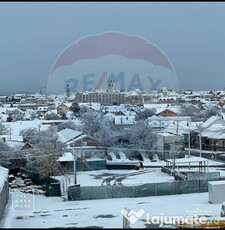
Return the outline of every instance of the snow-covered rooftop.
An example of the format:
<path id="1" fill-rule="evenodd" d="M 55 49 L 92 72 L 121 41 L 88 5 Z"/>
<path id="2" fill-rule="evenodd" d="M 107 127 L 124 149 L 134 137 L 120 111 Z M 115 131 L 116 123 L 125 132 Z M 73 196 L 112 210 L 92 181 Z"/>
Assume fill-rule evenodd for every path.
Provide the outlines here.
<path id="1" fill-rule="evenodd" d="M 58 132 L 59 138 L 59 140 L 63 142 L 64 143 L 66 143 L 75 138 L 81 135 L 82 133 L 82 132 L 66 128 L 67 129 L 64 129 Z"/>
<path id="2" fill-rule="evenodd" d="M 73 161 L 74 159 L 74 158 L 71 152 L 67 152 L 63 153 L 63 155 L 57 160 L 60 162 Z"/>

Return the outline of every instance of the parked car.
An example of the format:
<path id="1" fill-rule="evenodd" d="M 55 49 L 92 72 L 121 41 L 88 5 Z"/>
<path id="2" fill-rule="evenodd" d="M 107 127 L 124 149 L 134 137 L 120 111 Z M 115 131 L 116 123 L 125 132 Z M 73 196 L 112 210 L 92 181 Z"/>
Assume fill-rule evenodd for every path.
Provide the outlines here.
<path id="1" fill-rule="evenodd" d="M 221 217 L 225 217 L 225 202 L 223 202 L 222 204 L 221 211 L 220 217 L 221 215 Z"/>

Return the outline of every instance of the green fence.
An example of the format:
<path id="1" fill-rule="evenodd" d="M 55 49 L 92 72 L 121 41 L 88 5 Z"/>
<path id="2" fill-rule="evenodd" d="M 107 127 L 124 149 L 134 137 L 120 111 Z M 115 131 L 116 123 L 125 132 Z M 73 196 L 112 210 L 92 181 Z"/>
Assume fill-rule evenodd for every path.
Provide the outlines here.
<path id="1" fill-rule="evenodd" d="M 22 168 L 21 167 L 20 171 L 22 174 L 31 179 L 32 179 L 33 182 L 39 185 L 45 185 L 46 191 L 46 196 L 61 196 L 60 181 L 59 181 L 56 179 L 50 177 L 44 178 L 40 177 L 42 176 L 37 173 L 29 170 Z"/>
<path id="2" fill-rule="evenodd" d="M 80 187 L 70 186 L 68 189 L 68 200 L 84 200 L 99 199 L 103 199 L 133 197 L 143 197 L 154 196 L 171 195 L 182 194 L 193 193 L 208 192 L 208 182 L 218 180 L 217 178 L 207 180 L 201 180 L 179 181 L 159 183 L 150 183 L 137 186 L 92 186 Z"/>
<path id="3" fill-rule="evenodd" d="M 49 184 L 46 184 L 46 196 L 48 197 L 57 196 L 61 196 L 61 194 L 60 183 L 53 183 Z"/>
<path id="4" fill-rule="evenodd" d="M 33 182 L 39 185 L 43 185 L 53 183 L 59 183 L 59 181 L 55 179 L 50 177 L 42 178 L 41 175 L 38 174 L 38 173 L 22 168 L 20 170 L 21 173 L 26 175 L 28 178 L 32 179 Z"/>

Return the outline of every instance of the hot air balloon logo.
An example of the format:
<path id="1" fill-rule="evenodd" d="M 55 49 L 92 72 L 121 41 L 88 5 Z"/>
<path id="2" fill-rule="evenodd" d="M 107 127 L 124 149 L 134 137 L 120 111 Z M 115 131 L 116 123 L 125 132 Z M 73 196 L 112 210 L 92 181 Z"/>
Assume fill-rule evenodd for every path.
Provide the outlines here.
<path id="1" fill-rule="evenodd" d="M 107 83 L 109 78 L 113 79 L 118 90 L 133 90 L 138 89 L 142 91 L 147 91 L 156 90 L 162 87 L 171 87 L 176 90 L 178 89 L 178 82 L 175 70 L 168 58 L 157 46 L 138 36 L 134 35 L 128 35 L 118 32 L 108 32 L 97 35 L 92 35 L 81 39 L 68 47 L 58 56 L 49 73 L 47 85 L 47 91 L 50 93 L 61 93 L 65 92 L 67 84 L 71 85 L 71 91 L 77 92 L 92 91 L 107 88 Z"/>

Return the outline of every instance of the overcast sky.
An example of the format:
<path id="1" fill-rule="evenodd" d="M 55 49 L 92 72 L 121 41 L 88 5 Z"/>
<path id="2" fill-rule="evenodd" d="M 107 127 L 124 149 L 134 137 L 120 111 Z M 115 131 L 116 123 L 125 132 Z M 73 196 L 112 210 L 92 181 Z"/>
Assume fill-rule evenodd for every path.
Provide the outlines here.
<path id="1" fill-rule="evenodd" d="M 57 56 L 69 45 L 82 37 L 94 34 L 102 33 L 108 31 L 116 31 L 128 34 L 135 34 L 143 37 L 159 47 L 168 57 L 172 63 L 176 71 L 179 81 L 180 89 L 224 89 L 225 83 L 225 2 L 209 2 L 201 3 L 189 2 L 171 3 L 161 2 L 157 3 L 147 2 L 107 2 L 103 3 L 99 2 L 67 2 L 56 3 L 32 2 L 28 3 L 2 2 L 0 4 L 0 93 L 11 91 L 38 91 L 45 86 L 50 69 Z"/>

